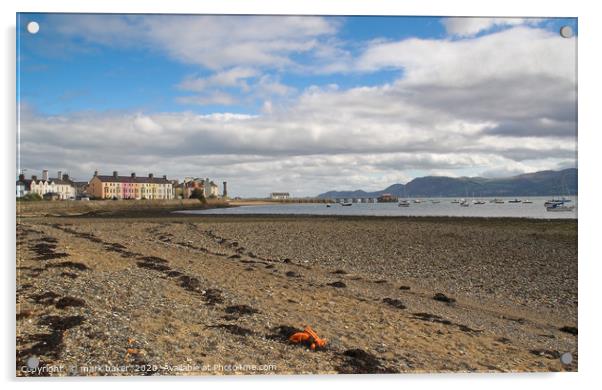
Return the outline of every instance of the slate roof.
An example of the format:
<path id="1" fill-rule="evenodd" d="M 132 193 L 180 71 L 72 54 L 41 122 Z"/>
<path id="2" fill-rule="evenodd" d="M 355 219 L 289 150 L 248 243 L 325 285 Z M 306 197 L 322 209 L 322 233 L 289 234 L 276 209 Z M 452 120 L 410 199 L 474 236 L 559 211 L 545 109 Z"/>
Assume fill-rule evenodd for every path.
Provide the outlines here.
<path id="1" fill-rule="evenodd" d="M 171 184 L 171 181 L 165 178 L 161 177 L 153 177 L 153 178 L 142 176 L 143 177 L 119 176 L 116 177 L 112 175 L 98 175 L 94 177 L 97 177 L 102 182 L 108 182 L 131 183 L 143 183 L 166 184 Z"/>
<path id="2" fill-rule="evenodd" d="M 60 185 L 69 185 L 73 186 L 74 184 L 75 183 L 70 180 L 65 180 L 53 178 L 49 178 L 47 181 L 48 183 L 52 183 Z M 25 188 L 31 188 L 32 181 L 33 182 L 37 183 L 44 182 L 44 180 L 40 179 L 34 181 L 34 180 L 30 179 L 26 179 L 24 180 L 17 180 L 16 183 L 18 185 L 23 185 L 27 187 Z"/>

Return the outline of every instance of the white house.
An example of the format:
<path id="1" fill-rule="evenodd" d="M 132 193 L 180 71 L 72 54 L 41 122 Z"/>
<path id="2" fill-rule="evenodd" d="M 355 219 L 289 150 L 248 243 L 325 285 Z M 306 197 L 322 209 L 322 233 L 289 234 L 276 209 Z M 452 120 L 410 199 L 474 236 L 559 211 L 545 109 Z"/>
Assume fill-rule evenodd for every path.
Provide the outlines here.
<path id="1" fill-rule="evenodd" d="M 20 174 L 17 183 L 17 197 L 21 197 L 26 195 L 29 193 L 36 193 L 43 197 L 45 194 L 56 194 L 58 198 L 63 200 L 75 198 L 76 192 L 74 185 L 67 174 L 62 174 L 61 170 L 58 173 L 57 178 L 49 178 L 47 169 L 42 172 L 42 179 L 38 179 L 37 175 L 32 175 L 31 179 L 25 179 L 24 174 Z"/>
<path id="2" fill-rule="evenodd" d="M 214 182 L 209 180 L 209 178 L 205 178 L 207 179 L 203 180 L 203 185 L 204 195 L 206 198 L 213 197 L 219 197 L 219 188 Z"/>
<path id="3" fill-rule="evenodd" d="M 270 198 L 276 200 L 281 200 L 290 199 L 290 194 L 287 192 L 273 192 L 270 194 Z"/>

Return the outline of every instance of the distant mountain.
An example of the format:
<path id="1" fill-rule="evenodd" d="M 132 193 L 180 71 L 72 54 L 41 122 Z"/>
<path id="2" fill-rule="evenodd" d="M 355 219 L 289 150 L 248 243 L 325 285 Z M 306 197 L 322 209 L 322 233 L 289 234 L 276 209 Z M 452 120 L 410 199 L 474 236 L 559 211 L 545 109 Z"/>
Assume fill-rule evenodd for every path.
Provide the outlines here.
<path id="1" fill-rule="evenodd" d="M 394 184 L 380 191 L 368 192 L 362 190 L 348 191 L 330 191 L 318 195 L 319 198 L 347 198 L 376 197 L 386 193 L 401 197 L 473 197 L 493 197 L 516 196 L 577 195 L 577 168 L 570 168 L 559 171 L 550 170 L 524 174 L 503 178 L 463 177 L 457 178 L 438 176 L 429 176 L 414 179 L 406 184 Z"/>

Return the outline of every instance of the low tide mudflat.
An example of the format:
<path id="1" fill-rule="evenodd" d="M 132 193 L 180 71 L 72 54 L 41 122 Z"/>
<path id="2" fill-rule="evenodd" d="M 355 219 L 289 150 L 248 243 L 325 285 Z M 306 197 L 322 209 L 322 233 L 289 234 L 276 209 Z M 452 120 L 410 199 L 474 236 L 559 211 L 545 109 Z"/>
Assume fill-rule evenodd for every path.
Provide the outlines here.
<path id="1" fill-rule="evenodd" d="M 577 221 L 502 219 L 250 216 L 150 215 L 98 217 L 44 217 L 20 218 L 17 230 L 17 375 L 144 375 L 445 372 L 522 371 L 577 371 Z M 309 324 L 329 342 L 324 350 L 316 351 L 287 342 L 288 334 Z M 31 356 L 39 357 L 41 370 L 35 374 L 21 369 Z M 565 352 L 573 354 L 572 364 L 562 364 L 558 357 Z"/>

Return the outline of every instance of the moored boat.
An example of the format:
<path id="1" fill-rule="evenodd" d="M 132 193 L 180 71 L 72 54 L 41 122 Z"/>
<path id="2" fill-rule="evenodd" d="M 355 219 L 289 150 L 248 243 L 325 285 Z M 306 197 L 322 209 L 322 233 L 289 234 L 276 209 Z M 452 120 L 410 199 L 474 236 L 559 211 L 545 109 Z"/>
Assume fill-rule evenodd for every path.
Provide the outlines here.
<path id="1" fill-rule="evenodd" d="M 558 203 L 560 204 L 555 204 L 550 206 L 546 206 L 546 210 L 550 212 L 566 212 L 573 211 L 575 207 L 576 206 L 570 205 L 566 205 L 563 203 Z"/>
<path id="2" fill-rule="evenodd" d="M 550 206 L 554 205 L 563 204 L 571 202 L 571 200 L 563 197 L 558 199 L 554 198 L 551 199 L 546 201 L 544 204 L 546 206 Z"/>
<path id="3" fill-rule="evenodd" d="M 544 204 L 546 206 L 558 204 L 563 204 L 572 202 L 572 200 L 563 196 L 558 198 L 554 197 L 551 199 L 546 201 Z"/>

